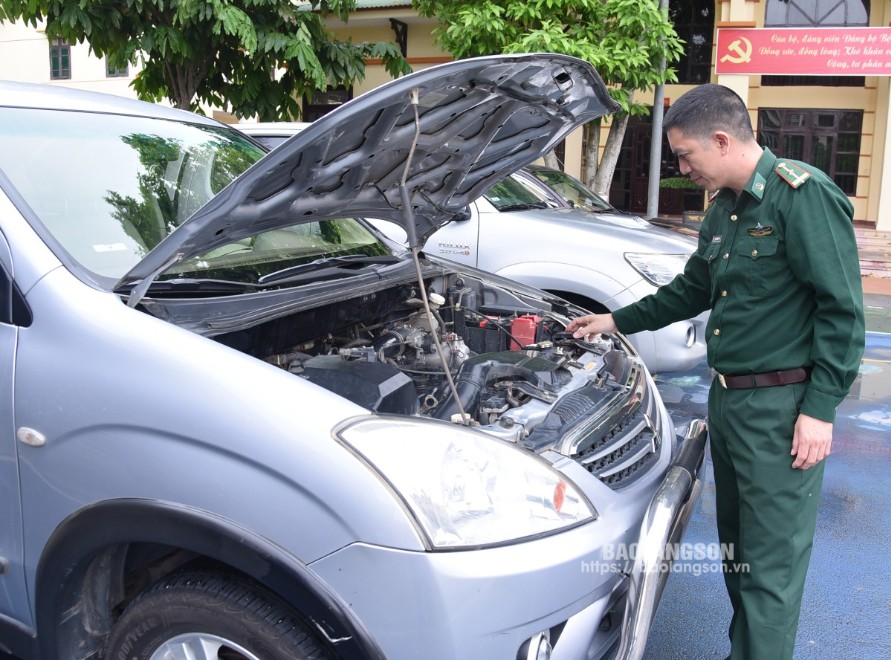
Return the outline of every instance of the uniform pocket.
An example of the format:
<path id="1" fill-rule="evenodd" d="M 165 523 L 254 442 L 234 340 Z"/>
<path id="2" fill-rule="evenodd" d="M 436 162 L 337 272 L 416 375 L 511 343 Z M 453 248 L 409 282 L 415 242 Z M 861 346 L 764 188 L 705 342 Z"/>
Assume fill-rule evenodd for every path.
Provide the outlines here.
<path id="1" fill-rule="evenodd" d="M 743 259 L 744 267 L 744 281 L 746 290 L 753 295 L 766 295 L 785 278 L 781 276 L 784 266 L 779 237 L 775 236 L 765 236 L 761 237 L 747 237 L 740 240 L 737 245 L 737 255 Z"/>
<path id="2" fill-rule="evenodd" d="M 714 276 L 715 270 L 718 262 L 718 258 L 722 245 L 719 241 L 708 245 L 703 253 L 703 257 L 708 265 L 710 273 Z"/>

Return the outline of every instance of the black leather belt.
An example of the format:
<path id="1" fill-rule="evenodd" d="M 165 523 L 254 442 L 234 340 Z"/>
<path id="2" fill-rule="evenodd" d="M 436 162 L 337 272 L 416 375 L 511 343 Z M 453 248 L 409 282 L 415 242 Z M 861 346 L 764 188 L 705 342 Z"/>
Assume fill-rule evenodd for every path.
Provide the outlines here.
<path id="1" fill-rule="evenodd" d="M 726 389 L 756 388 L 776 386 L 802 382 L 808 380 L 812 370 L 810 366 L 792 369 L 754 374 L 736 375 L 725 375 L 717 372 L 718 381 Z"/>

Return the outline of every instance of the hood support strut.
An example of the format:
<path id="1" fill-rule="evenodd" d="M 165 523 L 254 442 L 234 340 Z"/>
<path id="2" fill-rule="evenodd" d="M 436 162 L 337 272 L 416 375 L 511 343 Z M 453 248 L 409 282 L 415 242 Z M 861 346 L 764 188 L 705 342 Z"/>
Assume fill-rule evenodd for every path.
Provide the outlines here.
<path id="1" fill-rule="evenodd" d="M 427 318 L 434 318 L 429 302 L 419 260 L 419 254 L 421 247 L 418 242 L 412 207 L 406 183 L 408 175 L 420 134 L 420 122 L 418 113 L 419 91 L 416 87 L 409 92 L 414 114 L 415 134 L 408 153 L 399 189 L 402 205 L 402 211 L 408 242 L 416 272 L 421 298 Z M 451 395 L 459 412 L 460 420 L 456 420 L 463 425 L 470 425 L 472 421 L 467 414 L 462 404 L 443 349 L 436 331 L 431 333 L 445 376 L 448 383 Z"/>

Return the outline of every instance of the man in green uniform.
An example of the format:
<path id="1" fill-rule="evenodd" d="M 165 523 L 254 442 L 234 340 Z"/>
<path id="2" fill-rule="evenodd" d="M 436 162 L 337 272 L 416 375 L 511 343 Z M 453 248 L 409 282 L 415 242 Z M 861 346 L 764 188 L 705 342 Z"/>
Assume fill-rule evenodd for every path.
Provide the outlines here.
<path id="1" fill-rule="evenodd" d="M 744 101 L 729 88 L 708 83 L 686 93 L 672 105 L 663 118 L 668 140 L 683 173 L 715 194 L 703 222 L 698 247 L 682 274 L 651 296 L 613 313 L 576 318 L 568 328 L 577 338 L 600 332 L 653 330 L 711 309 L 707 331 L 708 363 L 716 373 L 709 395 L 710 446 L 715 476 L 719 539 L 725 552 L 734 552 L 733 560 L 725 562 L 725 582 L 734 611 L 730 626 L 731 659 L 778 660 L 792 657 L 826 457 L 830 451 L 835 413 L 857 374 L 865 342 L 860 272 L 849 198 L 823 173 L 805 164 L 779 157 L 757 144 Z M 730 572 L 731 564 L 741 564 L 749 570 Z"/>

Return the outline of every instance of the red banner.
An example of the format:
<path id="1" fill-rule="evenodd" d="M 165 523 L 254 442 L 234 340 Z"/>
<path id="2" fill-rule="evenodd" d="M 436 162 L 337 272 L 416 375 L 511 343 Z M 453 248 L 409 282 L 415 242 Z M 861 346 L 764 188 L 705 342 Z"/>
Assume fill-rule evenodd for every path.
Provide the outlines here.
<path id="1" fill-rule="evenodd" d="M 846 76 L 891 76 L 891 28 L 718 28 L 717 33 L 716 74 L 819 75 Z"/>

